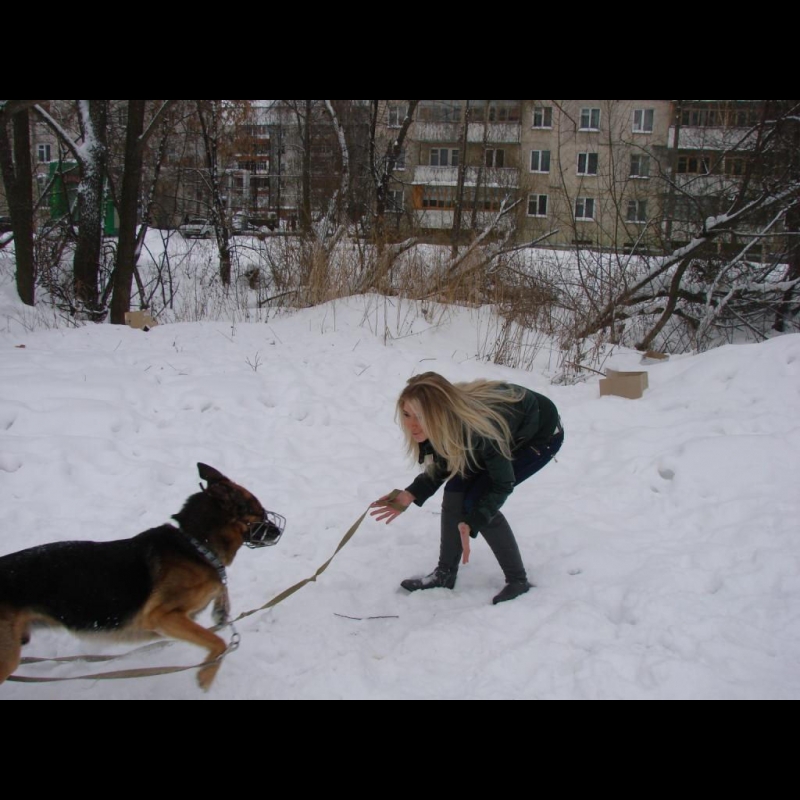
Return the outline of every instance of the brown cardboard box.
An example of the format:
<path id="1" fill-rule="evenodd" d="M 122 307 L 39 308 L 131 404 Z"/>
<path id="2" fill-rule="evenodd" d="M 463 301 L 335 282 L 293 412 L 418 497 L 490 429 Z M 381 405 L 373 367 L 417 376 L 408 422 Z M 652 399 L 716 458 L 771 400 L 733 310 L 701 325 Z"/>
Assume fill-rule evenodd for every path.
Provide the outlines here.
<path id="1" fill-rule="evenodd" d="M 640 363 L 646 365 L 650 365 L 664 363 L 670 359 L 669 354 L 655 351 L 646 351 L 642 357 Z"/>
<path id="2" fill-rule="evenodd" d="M 158 325 L 157 321 L 153 319 L 149 313 L 144 311 L 125 312 L 125 321 L 131 328 L 143 330 L 146 332 Z"/>
<path id="3" fill-rule="evenodd" d="M 636 372 L 623 372 L 615 370 L 606 369 L 606 378 L 600 380 L 600 396 L 617 396 L 629 399 L 638 399 L 642 397 L 644 392 L 649 386 L 648 372 L 644 371 Z"/>

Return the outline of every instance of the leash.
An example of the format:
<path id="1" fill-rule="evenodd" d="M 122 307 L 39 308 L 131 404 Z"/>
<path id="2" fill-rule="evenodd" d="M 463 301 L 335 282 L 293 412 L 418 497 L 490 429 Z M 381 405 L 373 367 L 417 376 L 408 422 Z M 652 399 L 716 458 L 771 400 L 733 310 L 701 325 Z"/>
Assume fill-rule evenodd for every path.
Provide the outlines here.
<path id="1" fill-rule="evenodd" d="M 370 505 L 346 533 L 330 558 L 310 577 L 301 581 L 277 595 L 261 607 L 242 613 L 232 621 L 222 623 L 211 629 L 215 632 L 229 626 L 233 629 L 231 642 L 225 652 L 213 661 L 196 665 L 153 668 L 139 668 L 63 678 L 36 678 L 25 676 L 9 676 L 6 680 L 10 682 L 25 683 L 53 683 L 86 680 L 96 680 L 101 681 L 151 677 L 173 674 L 200 669 L 221 662 L 228 655 L 239 647 L 240 638 L 234 626 L 238 622 L 260 612 L 276 606 L 308 584 L 316 581 L 318 577 L 324 573 L 341 550 L 347 545 L 366 518 L 372 506 Z M 176 640 L 160 641 L 118 656 L 94 655 L 67 657 L 48 659 L 30 657 L 21 659 L 21 665 L 52 663 L 104 663 L 172 645 Z M 394 501 L 401 491 L 395 490 L 387 496 L 386 504 L 399 512 L 407 509 Z"/>
<path id="2" fill-rule="evenodd" d="M 333 560 L 352 538 L 367 516 L 372 506 L 371 504 L 346 533 L 330 558 L 316 571 L 314 575 L 301 581 L 284 591 L 262 606 L 239 615 L 233 622 L 238 622 L 257 613 L 267 610 L 279 604 L 308 584 L 316 581 L 327 569 Z M 407 508 L 395 501 L 401 490 L 393 490 L 386 498 L 386 505 L 400 512 L 404 512 Z"/>

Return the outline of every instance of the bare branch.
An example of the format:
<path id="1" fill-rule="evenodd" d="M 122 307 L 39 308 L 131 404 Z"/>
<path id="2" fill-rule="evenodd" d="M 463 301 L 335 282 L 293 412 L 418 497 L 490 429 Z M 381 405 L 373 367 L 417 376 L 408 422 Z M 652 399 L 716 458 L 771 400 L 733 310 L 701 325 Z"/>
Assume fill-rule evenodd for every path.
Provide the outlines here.
<path id="1" fill-rule="evenodd" d="M 80 160 L 83 164 L 85 160 L 79 150 L 78 145 L 74 142 L 71 134 L 59 123 L 39 104 L 34 107 L 37 113 L 75 157 L 79 162 Z"/>

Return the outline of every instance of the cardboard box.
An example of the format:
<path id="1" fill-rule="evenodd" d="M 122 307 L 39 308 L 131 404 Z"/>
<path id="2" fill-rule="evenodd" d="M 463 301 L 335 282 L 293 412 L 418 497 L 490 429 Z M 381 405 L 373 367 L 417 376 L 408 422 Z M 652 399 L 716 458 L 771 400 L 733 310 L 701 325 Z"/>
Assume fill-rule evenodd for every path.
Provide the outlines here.
<path id="1" fill-rule="evenodd" d="M 650 365 L 664 363 L 670 359 L 669 354 L 655 351 L 646 351 L 643 355 L 640 361 L 641 364 Z"/>
<path id="2" fill-rule="evenodd" d="M 624 372 L 608 369 L 606 373 L 606 378 L 600 380 L 600 396 L 617 396 L 629 399 L 638 399 L 642 397 L 644 392 L 649 386 L 648 372 L 644 371 L 636 372 Z"/>
<path id="3" fill-rule="evenodd" d="M 131 328 L 143 330 L 146 332 L 158 325 L 157 321 L 151 317 L 149 313 L 144 311 L 125 312 L 125 321 Z"/>

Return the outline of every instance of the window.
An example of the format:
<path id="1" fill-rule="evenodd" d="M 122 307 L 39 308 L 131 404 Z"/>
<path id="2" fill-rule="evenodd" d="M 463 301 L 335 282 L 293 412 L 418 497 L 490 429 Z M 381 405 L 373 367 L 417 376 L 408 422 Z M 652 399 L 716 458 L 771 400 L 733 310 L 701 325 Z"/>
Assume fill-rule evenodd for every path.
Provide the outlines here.
<path id="1" fill-rule="evenodd" d="M 388 212 L 401 213 L 404 208 L 404 193 L 402 189 L 398 189 L 396 190 L 389 190 L 387 194 L 387 199 L 386 206 Z"/>
<path id="2" fill-rule="evenodd" d="M 423 208 L 429 208 L 452 209 L 455 205 L 455 190 L 451 187 L 424 186 L 422 204 Z"/>
<path id="3" fill-rule="evenodd" d="M 38 159 L 39 163 L 46 163 L 51 161 L 51 144 L 39 144 L 37 148 Z"/>
<path id="4" fill-rule="evenodd" d="M 722 126 L 724 119 L 724 115 L 720 109 L 703 107 L 683 109 L 682 116 L 682 125 L 690 127 L 711 127 Z"/>
<path id="5" fill-rule="evenodd" d="M 406 152 L 404 148 L 399 152 L 394 165 L 394 171 L 404 171 L 406 168 Z M 388 170 L 389 162 L 389 158 L 388 153 L 384 160 L 384 169 Z"/>
<path id="6" fill-rule="evenodd" d="M 459 149 L 437 148 L 432 148 L 430 152 L 430 166 L 441 167 L 446 167 L 448 166 L 457 167 L 459 163 Z"/>
<path id="7" fill-rule="evenodd" d="M 633 133 L 652 133 L 654 128 L 654 109 L 634 109 L 633 128 Z"/>
<path id="8" fill-rule="evenodd" d="M 504 168 L 504 157 L 505 151 L 501 149 L 487 149 L 485 152 L 485 164 L 487 167 Z"/>
<path id="9" fill-rule="evenodd" d="M 535 150 L 531 151 L 530 170 L 534 173 L 550 173 L 551 151 Z"/>
<path id="10" fill-rule="evenodd" d="M 553 125 L 553 111 L 552 107 L 540 106 L 535 106 L 533 112 L 533 128 L 547 129 L 551 129 Z"/>
<path id="11" fill-rule="evenodd" d="M 682 195 L 675 198 L 675 219 L 683 221 L 687 221 L 696 222 L 719 214 L 722 209 L 722 199 L 718 196 L 703 196 L 699 195 L 691 196 Z"/>
<path id="12" fill-rule="evenodd" d="M 629 200 L 627 208 L 627 221 L 631 223 L 635 223 L 639 224 L 647 222 L 647 200 Z"/>
<path id="13" fill-rule="evenodd" d="M 585 131 L 599 131 L 600 127 L 600 118 L 601 110 L 598 108 L 582 108 L 581 113 L 580 130 Z"/>
<path id="14" fill-rule="evenodd" d="M 518 123 L 521 118 L 521 108 L 520 101 L 512 100 L 470 100 L 470 107 L 471 121 L 476 122 L 505 122 Z"/>
<path id="15" fill-rule="evenodd" d="M 599 155 L 596 153 L 578 153 L 578 175 L 589 176 L 594 176 L 598 174 Z"/>
<path id="16" fill-rule="evenodd" d="M 595 210 L 595 201 L 591 198 L 584 198 L 580 197 L 576 199 L 575 206 L 575 218 L 578 220 L 594 220 Z"/>
<path id="17" fill-rule="evenodd" d="M 758 124 L 759 118 L 757 109 L 748 109 L 738 110 L 733 113 L 732 118 L 733 124 L 737 127 L 752 127 Z"/>
<path id="18" fill-rule="evenodd" d="M 246 124 L 238 127 L 238 131 L 240 136 L 248 138 L 263 137 L 269 136 L 269 127 L 266 125 L 258 125 Z"/>
<path id="19" fill-rule="evenodd" d="M 711 163 L 709 157 L 695 156 L 682 156 L 678 158 L 677 170 L 678 174 L 687 174 L 706 175 L 711 173 Z"/>
<path id="20" fill-rule="evenodd" d="M 528 201 L 528 216 L 533 217 L 546 217 L 548 208 L 548 196 L 541 194 L 530 194 Z"/>
<path id="21" fill-rule="evenodd" d="M 475 208 L 479 210 L 492 211 L 498 211 L 508 198 L 508 193 L 506 189 L 495 187 L 483 187 L 480 191 L 477 198 L 465 198 L 465 206 L 468 208 Z"/>
<path id="22" fill-rule="evenodd" d="M 388 127 L 393 128 L 400 128 L 407 114 L 407 106 L 403 105 L 398 105 L 396 106 L 389 106 L 388 111 Z"/>
<path id="23" fill-rule="evenodd" d="M 729 176 L 738 177 L 745 175 L 746 164 L 744 158 L 736 158 L 726 157 L 724 162 L 725 170 L 725 174 Z"/>
<path id="24" fill-rule="evenodd" d="M 646 155 L 635 154 L 631 156 L 630 172 L 629 176 L 633 178 L 650 178 L 650 157 Z"/>
<path id="25" fill-rule="evenodd" d="M 418 118 L 420 122 L 437 123 L 456 123 L 461 121 L 462 112 L 462 108 L 459 100 L 427 100 L 421 102 L 418 109 Z"/>

